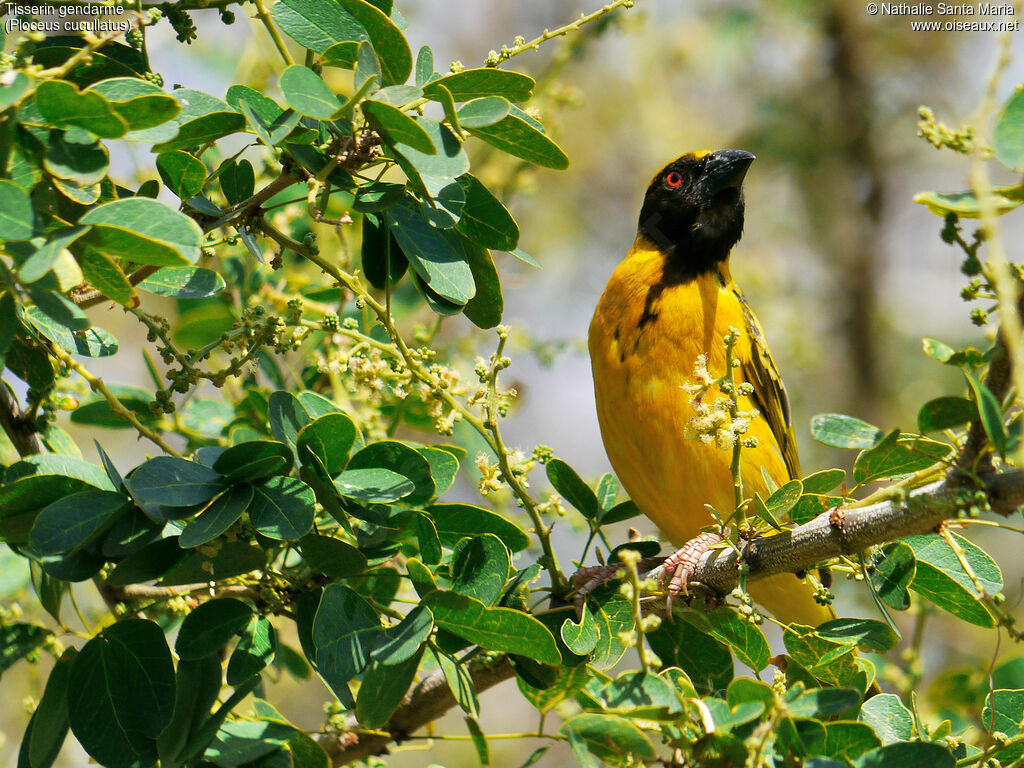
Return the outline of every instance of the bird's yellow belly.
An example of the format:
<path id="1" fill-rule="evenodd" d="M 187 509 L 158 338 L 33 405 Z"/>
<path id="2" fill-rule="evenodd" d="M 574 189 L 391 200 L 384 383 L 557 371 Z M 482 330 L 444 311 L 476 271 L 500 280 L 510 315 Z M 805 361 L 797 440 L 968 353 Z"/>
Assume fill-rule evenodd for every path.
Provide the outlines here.
<path id="1" fill-rule="evenodd" d="M 690 396 L 682 385 L 692 380 L 694 365 L 699 355 L 707 355 L 709 373 L 719 377 L 726 367 L 722 338 L 730 326 L 719 327 L 717 313 L 705 318 L 706 309 L 718 309 L 718 302 L 703 302 L 695 286 L 688 311 L 673 315 L 679 296 L 663 304 L 659 317 L 634 336 L 626 331 L 633 319 L 626 312 L 607 306 L 604 298 L 592 325 L 590 343 L 598 414 L 606 451 L 618 478 L 637 505 L 673 543 L 680 545 L 699 533 L 700 528 L 713 522 L 705 505 L 709 505 L 726 517 L 735 507 L 733 481 L 730 469 L 732 451 L 687 436 L 687 427 L 695 414 Z M 761 468 L 780 486 L 790 478 L 769 427 L 762 419 L 754 419 L 746 436 L 756 436 L 759 446 L 741 450 L 741 473 L 746 497 L 767 491 Z M 753 408 L 746 398 L 739 398 L 740 410 Z"/>
<path id="2" fill-rule="evenodd" d="M 733 452 L 687 437 L 687 426 L 694 414 L 689 395 L 681 386 L 691 380 L 698 355 L 705 354 L 710 375 L 720 376 L 726 367 L 723 337 L 731 327 L 742 328 L 742 310 L 734 296 L 713 279 L 700 279 L 664 292 L 656 319 L 641 323 L 647 290 L 657 278 L 657 261 L 648 268 L 648 257 L 642 253 L 615 273 L 599 303 L 590 328 L 589 343 L 599 421 L 606 451 L 618 478 L 638 507 L 674 545 L 681 546 L 714 521 L 705 504 L 728 518 L 736 503 L 730 466 Z M 807 585 L 789 573 L 749 584 L 752 597 L 781 619 L 815 625 L 834 617 L 829 608 L 816 604 Z M 757 437 L 757 448 L 742 448 L 740 469 L 744 498 L 769 495 L 765 475 L 780 486 L 791 478 L 772 430 L 763 418 L 751 421 L 746 437 Z M 741 396 L 739 408 L 748 411 L 753 405 Z M 749 355 L 749 342 L 740 341 L 740 352 Z"/>

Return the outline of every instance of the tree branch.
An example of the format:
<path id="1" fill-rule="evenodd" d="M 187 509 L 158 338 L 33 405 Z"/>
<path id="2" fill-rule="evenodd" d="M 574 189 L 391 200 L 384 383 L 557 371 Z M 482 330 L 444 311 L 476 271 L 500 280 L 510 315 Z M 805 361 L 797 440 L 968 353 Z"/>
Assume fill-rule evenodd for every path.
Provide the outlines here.
<path id="1" fill-rule="evenodd" d="M 943 479 L 894 498 L 858 508 L 841 508 L 822 513 L 812 521 L 786 532 L 753 538 L 744 549 L 743 561 L 748 567 L 748 581 L 786 572 L 794 573 L 810 569 L 825 560 L 845 554 L 850 554 L 908 536 L 929 532 L 945 521 L 956 516 L 958 509 L 957 497 L 964 492 L 949 479 Z M 720 594 L 727 594 L 738 585 L 740 555 L 733 549 L 716 549 L 703 554 L 689 582 L 697 582 Z M 1024 470 L 1013 470 L 999 474 L 989 474 L 981 478 L 993 511 L 1006 516 L 1024 502 Z M 654 578 L 661 577 L 661 567 L 646 575 Z"/>
<path id="2" fill-rule="evenodd" d="M 354 717 L 347 718 L 344 730 L 320 735 L 318 741 L 330 757 L 334 766 L 341 766 L 374 755 L 384 754 L 392 741 L 398 742 L 440 717 L 456 703 L 441 671 L 437 670 L 413 687 L 396 710 L 384 730 L 361 733 L 359 723 Z M 515 672 L 506 655 L 501 655 L 469 663 L 469 670 L 476 691 L 480 693 L 514 676 Z"/>

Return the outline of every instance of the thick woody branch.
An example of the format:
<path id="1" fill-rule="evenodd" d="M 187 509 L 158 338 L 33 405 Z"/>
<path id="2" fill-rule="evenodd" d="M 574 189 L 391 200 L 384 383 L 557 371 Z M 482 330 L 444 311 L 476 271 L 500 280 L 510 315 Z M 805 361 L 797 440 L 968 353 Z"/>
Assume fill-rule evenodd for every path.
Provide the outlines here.
<path id="1" fill-rule="evenodd" d="M 830 558 L 850 554 L 908 536 L 932 531 L 944 521 L 957 516 L 958 496 L 965 492 L 944 479 L 907 493 L 903 496 L 857 508 L 842 508 L 823 513 L 811 521 L 786 532 L 753 538 L 744 549 L 743 561 L 748 567 L 748 581 L 786 572 L 793 573 L 805 571 Z M 727 594 L 738 585 L 740 555 L 732 549 L 716 549 L 703 554 L 689 582 L 697 582 L 720 594 Z M 1000 474 L 990 474 L 981 478 L 993 511 L 1006 516 L 1024 502 L 1024 471 L 1013 470 Z M 656 578 L 661 575 L 659 567 L 648 575 Z"/>
<path id="2" fill-rule="evenodd" d="M 410 690 L 384 729 L 370 732 L 360 732 L 360 726 L 354 718 L 349 718 L 343 731 L 324 734 L 318 737 L 319 743 L 329 755 L 334 766 L 340 766 L 375 755 L 386 753 L 388 746 L 392 741 L 399 742 L 444 714 L 456 704 L 455 700 L 440 670 L 429 675 Z M 514 669 L 506 656 L 502 655 L 495 658 L 489 658 L 470 664 L 469 669 L 475 689 L 478 693 L 514 676 Z"/>
<path id="3" fill-rule="evenodd" d="M 42 443 L 35 423 L 21 411 L 12 393 L 4 383 L 0 382 L 0 426 L 7 435 L 18 454 L 22 457 L 42 453 Z"/>

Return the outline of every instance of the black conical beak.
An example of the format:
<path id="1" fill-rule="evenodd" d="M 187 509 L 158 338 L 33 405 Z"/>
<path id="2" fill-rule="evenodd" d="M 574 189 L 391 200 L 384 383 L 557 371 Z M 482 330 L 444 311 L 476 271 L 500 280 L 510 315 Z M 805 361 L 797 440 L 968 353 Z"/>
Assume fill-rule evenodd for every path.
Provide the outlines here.
<path id="1" fill-rule="evenodd" d="M 739 189 L 750 165 L 756 156 L 748 151 L 733 149 L 715 151 L 707 157 L 705 163 L 705 168 L 702 178 L 705 194 L 710 197 L 726 189 L 734 188 Z"/>

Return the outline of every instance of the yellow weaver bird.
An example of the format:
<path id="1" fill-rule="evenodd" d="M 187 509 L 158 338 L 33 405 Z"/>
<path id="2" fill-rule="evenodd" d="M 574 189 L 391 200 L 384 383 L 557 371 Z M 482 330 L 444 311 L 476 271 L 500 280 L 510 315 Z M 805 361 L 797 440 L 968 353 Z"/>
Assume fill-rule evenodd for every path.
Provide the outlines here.
<path id="1" fill-rule="evenodd" d="M 644 199 L 636 239 L 624 260 L 616 267 L 597 306 L 588 333 L 599 421 L 607 454 L 620 481 L 639 508 L 679 548 L 699 535 L 701 527 L 713 523 L 705 504 L 728 516 L 735 506 L 731 467 L 732 451 L 685 436 L 696 412 L 683 385 L 692 382 L 699 356 L 706 356 L 706 368 L 714 378 L 727 371 L 723 339 L 732 327 L 741 331 L 732 354 L 740 363 L 734 377 L 753 386 L 753 393 L 737 399 L 739 410 L 758 410 L 744 437 L 756 437 L 756 447 L 742 449 L 740 471 L 745 497 L 770 495 L 763 473 L 779 486 L 800 474 L 788 399 L 759 324 L 729 272 L 729 256 L 742 234 L 744 215 L 742 181 L 755 155 L 741 150 L 686 153 L 662 169 L 650 183 Z M 749 583 L 750 595 L 781 621 L 815 626 L 834 617 L 834 612 L 814 601 L 810 586 L 789 573 Z"/>

